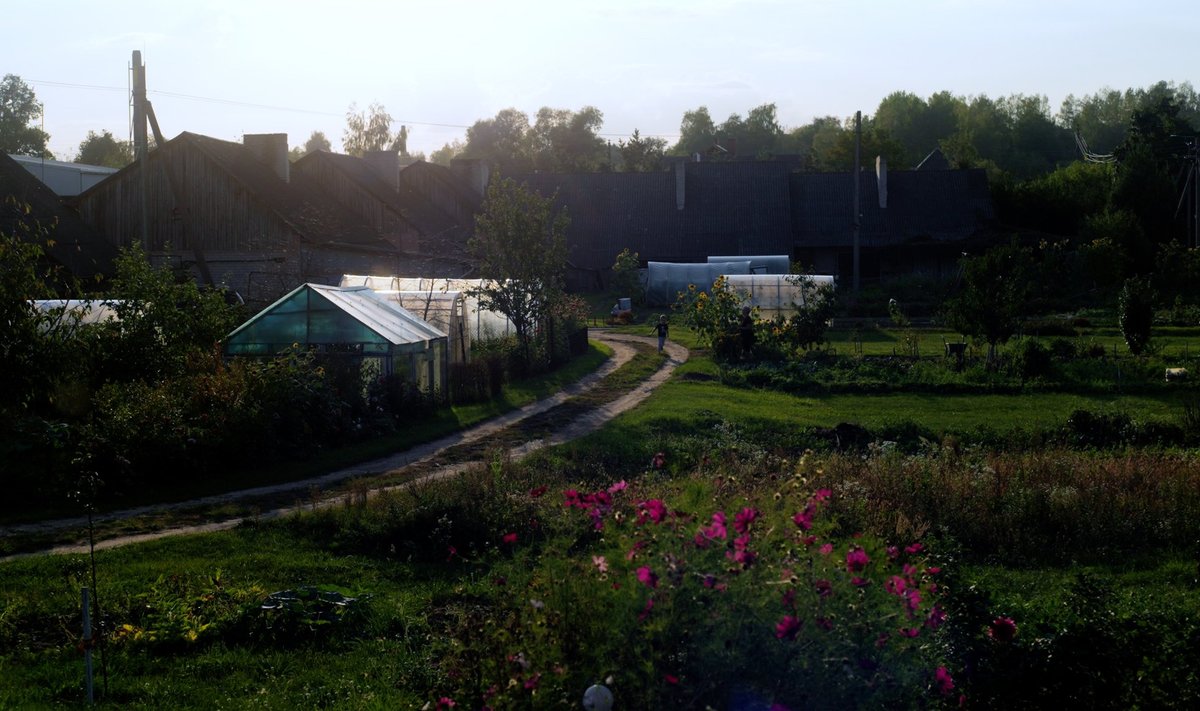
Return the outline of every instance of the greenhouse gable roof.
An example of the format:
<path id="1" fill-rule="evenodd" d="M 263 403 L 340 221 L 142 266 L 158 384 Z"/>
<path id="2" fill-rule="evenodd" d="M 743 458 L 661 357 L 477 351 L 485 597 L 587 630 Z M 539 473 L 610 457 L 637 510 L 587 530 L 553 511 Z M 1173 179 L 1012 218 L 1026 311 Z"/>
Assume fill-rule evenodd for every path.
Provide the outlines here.
<path id="1" fill-rule="evenodd" d="M 429 342 L 446 338 L 446 334 L 400 306 L 379 297 L 368 287 L 339 287 L 308 283 L 296 288 L 230 333 L 226 340 L 226 349 L 228 353 L 273 354 L 294 344 L 306 346 L 349 346 L 361 348 L 363 352 L 406 352 L 425 349 Z"/>

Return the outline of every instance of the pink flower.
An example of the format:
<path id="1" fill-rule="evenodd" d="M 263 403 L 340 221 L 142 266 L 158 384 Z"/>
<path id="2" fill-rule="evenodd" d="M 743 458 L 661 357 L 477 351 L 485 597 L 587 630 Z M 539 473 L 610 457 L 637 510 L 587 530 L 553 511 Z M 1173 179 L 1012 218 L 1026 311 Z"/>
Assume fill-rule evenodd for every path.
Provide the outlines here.
<path id="1" fill-rule="evenodd" d="M 944 695 L 950 695 L 955 687 L 952 677 L 948 670 L 943 666 L 939 666 L 935 672 L 935 687 Z"/>
<path id="2" fill-rule="evenodd" d="M 639 622 L 643 622 L 650 614 L 655 604 L 653 595 L 651 595 L 646 602 L 643 610 L 638 617 Z"/>
<path id="3" fill-rule="evenodd" d="M 502 539 L 504 543 L 509 545 L 517 543 L 518 536 L 516 532 L 511 532 L 504 535 Z"/>
<path id="4" fill-rule="evenodd" d="M 926 620 L 926 625 L 932 629 L 936 629 L 944 623 L 946 618 L 946 613 L 939 605 L 935 604 L 931 609 Z"/>
<path id="5" fill-rule="evenodd" d="M 524 681 L 524 688 L 528 690 L 536 689 L 540 683 L 541 673 L 537 672 Z"/>
<path id="6" fill-rule="evenodd" d="M 778 639 L 791 641 L 795 639 L 801 628 L 802 622 L 797 618 L 790 615 L 785 615 L 776 625 L 776 630 L 775 634 Z"/>
<path id="7" fill-rule="evenodd" d="M 910 638 L 915 638 L 919 636 L 920 630 L 919 628 L 902 628 L 898 630 L 902 636 Z"/>
<path id="8" fill-rule="evenodd" d="M 794 588 L 788 588 L 782 593 L 781 600 L 783 606 L 790 608 L 794 608 L 795 604 L 796 592 Z"/>
<path id="9" fill-rule="evenodd" d="M 676 676 L 670 674 L 664 673 L 663 678 L 668 684 L 675 685 L 679 684 L 679 678 Z"/>
<path id="10" fill-rule="evenodd" d="M 651 588 L 656 588 L 658 585 L 658 577 L 648 566 L 642 566 L 637 569 L 636 574 L 639 581 Z"/>
<path id="11" fill-rule="evenodd" d="M 626 560 L 633 560 L 636 556 L 638 551 L 639 551 L 646 546 L 646 542 L 643 540 L 639 540 L 634 543 L 632 548 L 627 552 L 626 556 Z"/>
<path id="12" fill-rule="evenodd" d="M 451 709 L 458 705 L 456 703 L 451 697 L 441 697 L 437 702 L 435 709 L 438 711 L 442 711 L 445 709 Z"/>
<path id="13" fill-rule="evenodd" d="M 615 494 L 626 489 L 627 488 L 627 484 L 625 480 L 620 481 L 615 483 L 608 487 L 607 491 L 610 495 Z"/>
<path id="14" fill-rule="evenodd" d="M 814 587 L 819 597 L 829 597 L 832 593 L 832 586 L 830 581 L 826 579 L 819 579 L 814 582 Z"/>
<path id="15" fill-rule="evenodd" d="M 830 555 L 833 551 L 833 545 L 830 543 L 826 543 L 821 546 L 819 550 L 821 554 L 826 555 Z"/>
<path id="16" fill-rule="evenodd" d="M 754 521 L 759 517 L 760 513 L 757 509 L 747 507 L 735 516 L 734 526 L 736 531 L 743 534 L 747 533 L 749 528 Z"/>
<path id="17" fill-rule="evenodd" d="M 799 528 L 804 531 L 810 530 L 812 526 L 812 513 L 807 507 L 806 509 L 795 514 L 792 519 L 795 525 Z"/>
<path id="18" fill-rule="evenodd" d="M 890 560 L 896 560 L 899 556 L 899 548 L 896 546 L 888 546 L 886 550 L 887 556 Z"/>
<path id="19" fill-rule="evenodd" d="M 909 588 L 903 593 L 906 603 L 907 611 L 910 616 L 917 611 L 921 602 L 922 598 L 920 591 L 916 588 Z"/>
<path id="20" fill-rule="evenodd" d="M 852 577 L 851 582 L 854 586 L 863 587 L 870 584 L 871 580 L 856 575 Z"/>
<path id="21" fill-rule="evenodd" d="M 726 557 L 740 564 L 744 569 L 749 567 L 754 563 L 758 555 L 748 548 L 750 540 L 750 535 L 744 535 L 734 539 L 734 551 L 726 551 Z"/>
<path id="22" fill-rule="evenodd" d="M 725 540 L 727 536 L 726 517 L 723 512 L 719 511 L 713 514 L 711 525 L 704 527 L 696 534 L 695 541 L 697 546 L 702 548 L 707 547 L 708 543 L 715 540 Z"/>
<path id="23" fill-rule="evenodd" d="M 564 506 L 571 508 L 584 508 L 581 504 L 579 492 L 573 489 L 568 489 L 563 492 L 564 500 Z"/>
<path id="24" fill-rule="evenodd" d="M 608 572 L 608 564 L 605 556 L 600 555 L 596 556 L 592 556 L 593 563 L 599 573 L 603 574 Z"/>
<path id="25" fill-rule="evenodd" d="M 448 555 L 446 560 L 449 561 L 453 559 L 456 554 L 457 556 L 457 551 L 456 547 L 452 546 L 448 546 Z"/>
<path id="26" fill-rule="evenodd" d="M 652 458 L 651 463 L 652 468 L 658 470 L 662 469 L 665 465 L 665 453 L 661 452 L 657 452 Z"/>
<path id="27" fill-rule="evenodd" d="M 817 537 L 812 535 L 802 537 L 801 541 L 806 547 L 813 545 L 817 541 Z"/>
<path id="28" fill-rule="evenodd" d="M 920 552 L 924 549 L 923 545 L 920 543 L 913 543 L 905 548 L 905 552 L 909 554 L 916 554 Z"/>
<path id="29" fill-rule="evenodd" d="M 898 596 L 904 593 L 907 587 L 905 579 L 900 576 L 891 576 L 885 584 L 885 589 L 890 593 Z"/>
<path id="30" fill-rule="evenodd" d="M 941 571 L 941 567 L 929 567 L 926 572 L 931 575 L 938 575 Z"/>
<path id="31" fill-rule="evenodd" d="M 834 626 L 833 622 L 829 619 L 825 617 L 818 617 L 814 620 L 818 626 L 827 631 L 832 630 Z"/>
<path id="32" fill-rule="evenodd" d="M 547 492 L 549 487 L 544 485 L 533 488 L 529 492 L 529 496 L 532 498 L 539 498 Z"/>
<path id="33" fill-rule="evenodd" d="M 815 503 L 821 503 L 827 500 L 831 497 L 831 490 L 827 488 L 819 489 L 813 494 L 812 499 Z"/>
<path id="34" fill-rule="evenodd" d="M 890 637 L 890 636 L 887 632 L 879 634 L 874 643 L 876 648 L 883 648 L 887 643 Z"/>
<path id="35" fill-rule="evenodd" d="M 665 517 L 667 513 L 666 507 L 663 501 L 659 499 L 652 499 L 638 503 L 639 513 L 639 523 L 643 523 L 648 519 L 655 523 L 660 523 Z"/>
<path id="36" fill-rule="evenodd" d="M 864 549 L 856 546 L 849 550 L 846 557 L 846 567 L 848 572 L 856 573 L 864 570 L 870 560 Z"/>
<path id="37" fill-rule="evenodd" d="M 988 628 L 988 636 L 999 642 L 1008 642 L 1015 638 L 1017 631 L 1017 627 L 1014 621 L 1008 617 L 996 617 Z"/>

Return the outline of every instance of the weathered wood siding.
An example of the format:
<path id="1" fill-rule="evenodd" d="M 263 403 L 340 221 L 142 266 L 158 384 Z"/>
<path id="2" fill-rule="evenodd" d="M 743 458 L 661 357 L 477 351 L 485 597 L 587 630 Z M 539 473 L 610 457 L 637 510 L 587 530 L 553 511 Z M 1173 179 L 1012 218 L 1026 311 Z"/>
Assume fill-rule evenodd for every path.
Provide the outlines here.
<path id="1" fill-rule="evenodd" d="M 378 196 L 324 160 L 310 160 L 301 164 L 304 175 L 318 184 L 321 191 L 355 214 L 380 233 L 382 237 L 399 250 L 412 251 L 418 247 L 419 234 L 412 225 L 403 219 L 395 209 Z"/>

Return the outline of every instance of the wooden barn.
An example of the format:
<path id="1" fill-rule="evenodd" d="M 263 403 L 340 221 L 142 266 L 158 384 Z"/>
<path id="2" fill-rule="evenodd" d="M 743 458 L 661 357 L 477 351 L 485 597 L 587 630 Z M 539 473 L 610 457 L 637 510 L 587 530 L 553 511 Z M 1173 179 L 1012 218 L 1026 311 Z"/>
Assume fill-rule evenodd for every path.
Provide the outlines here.
<path id="1" fill-rule="evenodd" d="M 342 273 L 394 273 L 399 265 L 399 250 L 372 225 L 316 187 L 310 180 L 291 180 L 286 134 L 247 135 L 241 144 L 185 132 L 151 151 L 145 161 L 137 161 L 79 196 L 77 203 L 81 218 L 118 247 L 141 244 L 154 265 L 169 264 L 190 271 L 198 281 L 238 291 L 249 304 L 265 305 L 304 282 L 337 284 Z"/>

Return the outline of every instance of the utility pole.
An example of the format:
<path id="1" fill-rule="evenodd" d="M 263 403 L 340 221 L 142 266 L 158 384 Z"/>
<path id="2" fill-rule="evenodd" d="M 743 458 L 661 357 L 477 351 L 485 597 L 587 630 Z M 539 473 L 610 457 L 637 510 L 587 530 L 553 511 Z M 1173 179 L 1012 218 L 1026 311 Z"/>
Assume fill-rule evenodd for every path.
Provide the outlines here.
<path id="1" fill-rule="evenodd" d="M 853 277 L 853 293 L 856 300 L 860 289 L 860 235 L 861 221 L 860 198 L 861 132 L 861 111 L 856 111 L 855 120 L 855 140 L 854 167 L 852 173 L 854 183 L 853 194 L 853 257 L 852 261 Z"/>
<path id="2" fill-rule="evenodd" d="M 132 52 L 133 130 L 134 156 L 139 163 L 140 189 L 141 242 L 143 249 L 149 250 L 149 242 L 147 202 L 148 182 L 148 147 L 146 105 L 146 82 L 145 69 L 139 49 Z"/>

